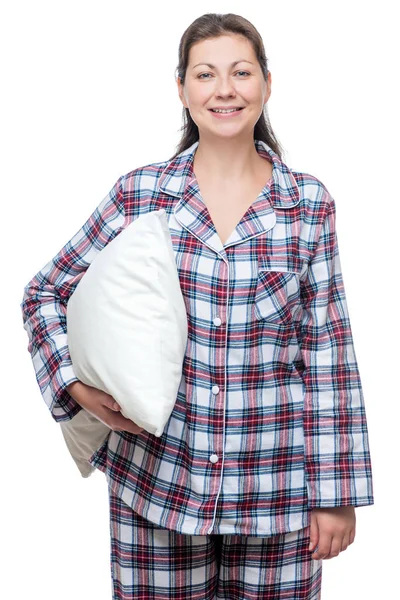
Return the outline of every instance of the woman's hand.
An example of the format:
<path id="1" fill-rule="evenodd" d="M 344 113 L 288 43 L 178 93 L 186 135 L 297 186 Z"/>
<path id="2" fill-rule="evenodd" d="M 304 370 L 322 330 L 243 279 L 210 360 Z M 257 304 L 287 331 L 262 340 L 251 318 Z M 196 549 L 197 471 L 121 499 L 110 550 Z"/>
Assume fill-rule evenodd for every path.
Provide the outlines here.
<path id="1" fill-rule="evenodd" d="M 137 425 L 131 420 L 124 417 L 119 411 L 121 410 L 119 406 L 112 396 L 96 388 L 87 385 L 79 381 L 75 381 L 70 384 L 66 388 L 68 392 L 77 403 L 107 426 L 114 431 L 127 431 L 134 434 L 140 433 L 143 429 Z"/>
<path id="2" fill-rule="evenodd" d="M 352 506 L 340 506 L 342 507 L 322 508 L 313 508 L 311 512 L 310 535 L 310 541 L 309 550 L 313 550 L 312 558 L 316 560 L 321 559 L 329 559 L 335 557 L 342 551 L 346 550 L 349 545 L 354 541 L 356 530 L 356 525 L 355 508 Z M 314 551 L 317 544 L 318 550 Z"/>

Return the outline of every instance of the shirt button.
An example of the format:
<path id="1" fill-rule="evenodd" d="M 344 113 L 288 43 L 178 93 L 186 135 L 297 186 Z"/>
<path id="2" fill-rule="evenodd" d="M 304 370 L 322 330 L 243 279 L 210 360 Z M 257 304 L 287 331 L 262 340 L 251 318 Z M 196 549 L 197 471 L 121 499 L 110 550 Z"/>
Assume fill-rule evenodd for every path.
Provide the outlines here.
<path id="1" fill-rule="evenodd" d="M 220 318 L 219 317 L 215 317 L 213 320 L 213 323 L 217 326 L 221 325 L 222 322 Z"/>
<path id="2" fill-rule="evenodd" d="M 220 389 L 218 385 L 214 385 L 212 388 L 212 393 L 215 395 L 219 393 Z"/>
<path id="3" fill-rule="evenodd" d="M 209 459 L 211 461 L 209 462 L 216 463 L 218 460 L 218 456 L 216 454 L 212 454 Z"/>

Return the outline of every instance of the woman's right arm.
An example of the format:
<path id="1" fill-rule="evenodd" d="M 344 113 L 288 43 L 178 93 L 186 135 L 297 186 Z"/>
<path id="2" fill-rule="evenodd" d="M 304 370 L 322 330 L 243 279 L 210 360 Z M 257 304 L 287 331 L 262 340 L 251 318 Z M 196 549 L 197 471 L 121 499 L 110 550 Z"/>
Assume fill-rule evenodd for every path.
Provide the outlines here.
<path id="1" fill-rule="evenodd" d="M 120 407 L 111 395 L 95 388 L 87 385 L 79 381 L 75 381 L 67 385 L 66 389 L 68 392 L 79 405 L 98 419 L 103 423 L 115 431 L 127 431 L 131 433 L 136 434 L 143 430 L 143 429 L 131 420 L 123 416 L 120 412 Z"/>
<path id="2" fill-rule="evenodd" d="M 39 388 L 55 422 L 69 420 L 81 410 L 82 406 L 70 394 L 66 388 L 72 383 L 79 381 L 74 372 L 68 347 L 66 323 L 67 302 L 85 272 L 94 258 L 123 228 L 125 219 L 123 181 L 125 176 L 121 176 L 107 195 L 75 235 L 61 249 L 25 286 L 21 305 L 23 324 L 29 338 L 28 351 L 30 352 Z"/>

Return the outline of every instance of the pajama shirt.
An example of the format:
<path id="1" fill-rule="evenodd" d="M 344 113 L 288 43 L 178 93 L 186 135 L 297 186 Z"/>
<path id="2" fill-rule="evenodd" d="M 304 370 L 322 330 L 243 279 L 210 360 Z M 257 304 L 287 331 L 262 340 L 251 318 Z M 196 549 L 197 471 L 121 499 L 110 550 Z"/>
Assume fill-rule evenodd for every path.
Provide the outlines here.
<path id="1" fill-rule="evenodd" d="M 121 176 L 77 233 L 25 286 L 21 309 L 39 389 L 55 422 L 70 420 L 83 408 L 67 393 L 66 386 L 77 379 L 69 353 L 66 325 L 66 303 L 97 253 L 135 219 L 155 209 L 166 211 L 188 323 L 188 339 L 176 403 L 160 438 L 143 430 L 138 434 L 114 430 L 88 461 L 106 475 L 110 491 L 145 521 L 180 534 L 266 537 L 299 532 L 309 526 L 311 509 L 316 507 L 361 506 L 373 504 L 372 474 L 365 406 L 346 301 L 335 226 L 335 201 L 323 183 L 311 174 L 291 170 L 264 141 L 254 140 L 258 155 L 272 163 L 272 175 L 223 245 L 201 195 L 192 165 L 198 141 L 172 159 L 143 166 Z"/>

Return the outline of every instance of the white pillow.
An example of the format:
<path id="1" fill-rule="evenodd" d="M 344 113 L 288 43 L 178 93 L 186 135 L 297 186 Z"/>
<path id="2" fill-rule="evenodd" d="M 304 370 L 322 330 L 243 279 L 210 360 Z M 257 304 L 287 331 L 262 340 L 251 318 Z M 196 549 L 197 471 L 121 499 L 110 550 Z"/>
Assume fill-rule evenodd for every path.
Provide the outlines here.
<path id="1" fill-rule="evenodd" d="M 67 326 L 68 344 L 74 372 L 80 381 L 110 394 L 120 405 L 122 414 L 153 435 L 160 437 L 173 410 L 181 380 L 188 333 L 187 317 L 165 210 L 161 209 L 140 216 L 133 221 L 99 252 L 90 264 L 67 303 Z M 100 421 L 82 409 L 73 419 L 62 423 L 63 433 L 70 451 L 83 476 L 88 476 L 82 465 L 100 447 L 111 430 Z"/>

